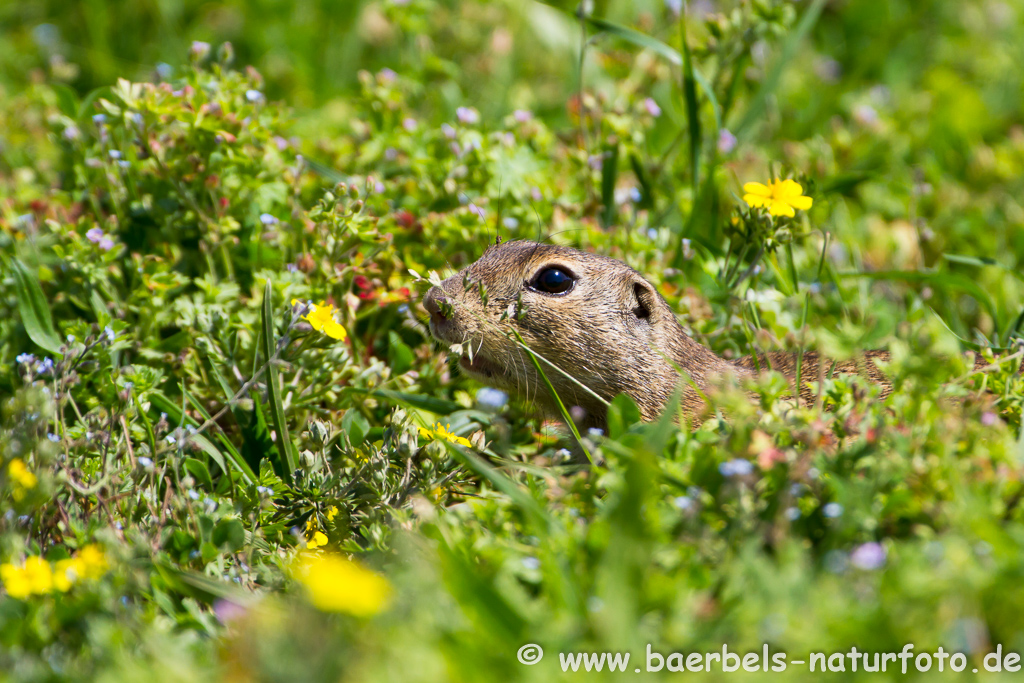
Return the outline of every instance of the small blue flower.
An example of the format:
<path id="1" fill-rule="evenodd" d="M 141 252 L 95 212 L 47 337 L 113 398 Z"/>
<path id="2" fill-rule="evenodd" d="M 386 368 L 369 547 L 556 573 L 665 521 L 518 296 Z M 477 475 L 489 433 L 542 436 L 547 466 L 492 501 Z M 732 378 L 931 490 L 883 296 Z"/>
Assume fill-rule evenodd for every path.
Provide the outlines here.
<path id="1" fill-rule="evenodd" d="M 794 521 L 800 518 L 801 514 L 799 508 L 795 507 L 790 507 L 784 512 L 788 520 Z"/>
<path id="2" fill-rule="evenodd" d="M 264 97 L 263 93 L 257 90 L 253 89 L 248 89 L 245 94 L 246 99 L 251 103 L 260 103 L 264 101 Z"/>
<path id="3" fill-rule="evenodd" d="M 196 491 L 194 489 L 190 489 L 186 492 L 190 499 L 194 500 L 194 501 L 199 499 L 200 498 L 200 494 Z"/>
<path id="4" fill-rule="evenodd" d="M 264 486 L 258 486 L 255 490 L 262 495 L 270 495 L 274 492 L 270 487 Z"/>
<path id="5" fill-rule="evenodd" d="M 262 213 L 259 218 L 259 219 L 264 226 L 269 226 L 276 225 L 280 222 L 276 217 L 271 214 L 267 213 Z"/>
<path id="6" fill-rule="evenodd" d="M 169 63 L 161 62 L 156 65 L 155 69 L 157 74 L 160 79 L 165 80 L 169 79 L 173 72 L 173 68 Z"/>
<path id="7" fill-rule="evenodd" d="M 30 364 L 36 360 L 35 355 L 28 353 L 22 353 L 16 357 L 16 362 L 20 364 L 23 363 Z"/>
<path id="8" fill-rule="evenodd" d="M 502 222 L 504 227 L 509 230 L 516 230 L 519 226 L 519 220 L 513 217 L 505 217 Z"/>
<path id="9" fill-rule="evenodd" d="M 109 154 L 110 158 L 116 160 L 121 159 L 122 155 L 121 151 L 115 150 L 109 150 L 108 154 Z"/>
<path id="10" fill-rule="evenodd" d="M 869 571 L 881 568 L 885 563 L 887 555 L 886 549 L 880 544 L 876 542 L 868 542 L 856 548 L 850 556 L 850 562 L 855 566 L 861 569 Z"/>
<path id="11" fill-rule="evenodd" d="M 753 466 L 750 461 L 742 459 L 734 459 L 720 464 L 719 469 L 720 473 L 726 477 L 738 476 L 741 477 L 751 474 L 753 470 Z"/>
<path id="12" fill-rule="evenodd" d="M 838 518 L 843 512 L 843 507 L 841 504 L 834 502 L 830 502 L 824 506 L 823 511 L 824 516 L 828 518 Z"/>
<path id="13" fill-rule="evenodd" d="M 53 433 L 49 433 L 48 432 L 47 437 L 51 442 L 57 443 L 61 440 L 59 436 Z"/>
<path id="14" fill-rule="evenodd" d="M 97 114 L 92 117 L 93 123 L 98 126 L 103 126 L 106 122 L 107 118 L 106 115 L 101 113 L 102 114 Z"/>
<path id="15" fill-rule="evenodd" d="M 198 60 L 202 60 L 209 54 L 211 45 L 207 42 L 198 40 L 192 42 L 190 49 L 190 53 L 192 57 Z"/>
<path id="16" fill-rule="evenodd" d="M 145 468 L 149 468 L 153 466 L 153 461 L 148 457 L 144 456 L 140 456 L 138 459 L 138 464 Z"/>
<path id="17" fill-rule="evenodd" d="M 498 389 L 490 387 L 484 387 L 479 390 L 476 395 L 476 401 L 482 406 L 491 410 L 495 411 L 499 410 L 506 405 L 509 399 L 508 395 L 504 392 Z"/>
<path id="18" fill-rule="evenodd" d="M 589 428 L 587 434 L 593 438 L 600 437 L 604 435 L 604 430 L 599 428 Z"/>
<path id="19" fill-rule="evenodd" d="M 66 336 L 66 341 L 69 343 L 74 343 L 76 340 L 75 336 L 70 334 Z"/>
<path id="20" fill-rule="evenodd" d="M 653 240 L 657 238 L 658 234 L 658 232 L 656 228 L 649 228 L 647 231 L 647 235 L 649 239 Z"/>
<path id="21" fill-rule="evenodd" d="M 525 123 L 529 121 L 534 117 L 532 111 L 519 109 L 513 112 L 513 117 L 516 122 L 521 123 Z"/>
<path id="22" fill-rule="evenodd" d="M 468 125 L 472 125 L 478 123 L 480 119 L 480 116 L 476 109 L 469 107 L 459 107 L 456 112 L 456 115 L 459 122 Z"/>
<path id="23" fill-rule="evenodd" d="M 523 566 L 529 570 L 534 571 L 539 569 L 541 563 L 538 558 L 532 557 L 524 557 L 522 561 Z"/>
<path id="24" fill-rule="evenodd" d="M 693 503 L 692 499 L 688 496 L 679 496 L 673 499 L 673 504 L 677 509 L 682 510 L 687 510 L 691 508 Z"/>
<path id="25" fill-rule="evenodd" d="M 654 99 L 648 97 L 644 101 L 644 105 L 645 109 L 649 115 L 655 118 L 660 117 L 662 111 L 660 107 Z"/>
<path id="26" fill-rule="evenodd" d="M 717 148 L 720 154 L 729 154 L 735 147 L 738 139 L 728 129 L 722 128 L 719 133 L 719 137 L 717 143 Z"/>
<path id="27" fill-rule="evenodd" d="M 103 333 L 108 342 L 113 342 L 116 336 L 116 334 L 111 326 L 106 326 Z"/>
<path id="28" fill-rule="evenodd" d="M 639 188 L 633 187 L 629 191 L 629 199 L 634 203 L 639 203 L 642 199 L 642 194 Z"/>
<path id="29" fill-rule="evenodd" d="M 35 369 L 38 374 L 46 374 L 52 371 L 54 366 L 54 363 L 52 359 L 46 356 L 43 361 L 37 364 Z"/>

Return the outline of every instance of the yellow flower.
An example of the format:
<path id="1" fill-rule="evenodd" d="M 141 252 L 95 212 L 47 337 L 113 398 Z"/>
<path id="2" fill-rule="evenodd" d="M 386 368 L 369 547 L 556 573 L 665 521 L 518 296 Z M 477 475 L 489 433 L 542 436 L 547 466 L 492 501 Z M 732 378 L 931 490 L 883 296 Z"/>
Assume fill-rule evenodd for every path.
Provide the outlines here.
<path id="1" fill-rule="evenodd" d="M 333 305 L 322 303 L 317 305 L 310 305 L 311 311 L 302 318 L 310 323 L 314 329 L 336 340 L 346 340 L 347 334 L 344 327 L 335 321 L 333 316 L 335 310 Z"/>
<path id="2" fill-rule="evenodd" d="M 74 558 L 66 558 L 57 562 L 54 566 L 53 571 L 53 585 L 55 589 L 61 592 L 67 592 L 76 581 L 83 576 L 84 573 L 81 560 Z"/>
<path id="3" fill-rule="evenodd" d="M 104 575 L 109 567 L 108 559 L 100 546 L 96 544 L 89 544 L 80 549 L 76 557 L 82 578 L 98 579 Z"/>
<path id="4" fill-rule="evenodd" d="M 323 611 L 342 612 L 361 617 L 372 616 L 387 607 L 392 597 L 392 587 L 386 579 L 354 562 L 340 556 L 328 554 L 322 555 L 303 554 L 292 568 L 292 575 L 305 586 L 313 605 Z"/>
<path id="5" fill-rule="evenodd" d="M 11 479 L 19 487 L 25 489 L 30 489 L 35 487 L 38 481 L 36 475 L 28 469 L 24 462 L 20 459 L 12 459 L 8 466 L 8 474 Z"/>
<path id="6" fill-rule="evenodd" d="M 752 207 L 766 207 L 771 215 L 794 217 L 796 209 L 805 210 L 811 208 L 813 201 L 811 197 L 803 196 L 803 187 L 792 179 L 771 182 L 767 185 L 754 182 L 744 184 L 743 189 L 745 193 L 743 200 Z"/>
<path id="7" fill-rule="evenodd" d="M 13 598 L 24 599 L 35 594 L 46 594 L 53 588 L 53 579 L 50 565 L 43 558 L 36 556 L 29 556 L 22 567 L 9 564 L 0 565 L 0 578 L 8 595 Z"/>
<path id="8" fill-rule="evenodd" d="M 314 549 L 325 546 L 328 542 L 328 537 L 321 531 L 317 527 L 312 517 L 307 521 L 306 528 L 306 547 L 309 549 Z"/>
<path id="9" fill-rule="evenodd" d="M 452 443 L 462 445 L 466 447 L 472 447 L 471 442 L 466 438 L 455 435 L 450 431 L 451 427 L 450 423 L 443 427 L 440 423 L 436 423 L 433 428 L 429 429 L 425 428 L 419 428 L 419 434 L 425 438 L 437 438 L 446 440 Z"/>
<path id="10" fill-rule="evenodd" d="M 28 597 L 32 594 L 31 586 L 25 574 L 24 568 L 7 563 L 0 566 L 0 579 L 6 592 L 9 597 L 17 599 L 24 599 Z"/>
<path id="11" fill-rule="evenodd" d="M 332 521 L 337 516 L 338 512 L 338 507 L 331 505 L 327 510 L 326 516 L 328 521 Z"/>

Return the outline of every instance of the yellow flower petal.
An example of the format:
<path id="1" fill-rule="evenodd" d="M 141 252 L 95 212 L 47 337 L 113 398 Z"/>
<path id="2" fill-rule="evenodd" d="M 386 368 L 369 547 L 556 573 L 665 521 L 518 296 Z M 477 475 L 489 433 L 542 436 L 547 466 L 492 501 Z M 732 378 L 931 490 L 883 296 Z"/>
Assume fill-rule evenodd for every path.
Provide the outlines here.
<path id="1" fill-rule="evenodd" d="M 82 578 L 96 579 L 100 578 L 105 574 L 109 567 L 109 562 L 104 552 L 100 546 L 96 544 L 89 544 L 80 549 L 76 557 L 81 569 L 81 574 Z"/>
<path id="2" fill-rule="evenodd" d="M 786 179 L 776 183 L 774 190 L 774 195 L 776 198 L 788 201 L 791 198 L 802 195 L 803 189 L 801 185 L 792 179 Z"/>
<path id="3" fill-rule="evenodd" d="M 769 198 L 758 195 L 750 194 L 743 195 L 743 200 L 751 207 L 757 208 L 766 206 L 770 200 Z"/>
<path id="4" fill-rule="evenodd" d="M 756 195 L 764 197 L 772 197 L 772 192 L 771 188 L 761 183 L 755 182 L 748 182 L 743 185 L 744 192 L 752 195 Z"/>
<path id="5" fill-rule="evenodd" d="M 795 216 L 795 211 L 791 205 L 781 200 L 771 200 L 768 206 L 769 213 L 774 216 L 784 216 L 791 217 Z"/>
<path id="6" fill-rule="evenodd" d="M 32 588 L 23 568 L 10 564 L 4 564 L 0 566 L 0 579 L 6 592 L 9 597 L 22 600 L 32 595 Z"/>
<path id="7" fill-rule="evenodd" d="M 813 203 L 812 197 L 802 196 L 803 190 L 802 185 L 791 179 L 770 182 L 768 185 L 754 182 L 744 184 L 743 188 L 746 193 L 742 199 L 750 206 L 756 208 L 766 207 L 770 215 L 779 216 L 794 217 L 796 209 L 805 210 L 809 209 Z"/>
<path id="8" fill-rule="evenodd" d="M 53 585 L 55 589 L 61 592 L 67 592 L 71 587 L 84 573 L 82 569 L 80 560 L 76 558 L 69 558 L 58 561 L 54 566 L 53 571 Z"/>
<path id="9" fill-rule="evenodd" d="M 43 558 L 36 556 L 31 556 L 26 559 L 23 571 L 26 580 L 33 594 L 44 594 L 50 592 L 53 586 L 52 571 L 48 562 Z"/>
<path id="10" fill-rule="evenodd" d="M 338 323 L 333 317 L 335 309 L 333 305 L 323 303 L 313 306 L 311 312 L 302 317 L 316 330 L 337 340 L 343 340 L 347 338 L 347 333 L 344 327 Z"/>
<path id="11" fill-rule="evenodd" d="M 386 579 L 354 562 L 335 555 L 304 555 L 293 568 L 293 576 L 304 585 L 314 606 L 323 611 L 342 612 L 362 617 L 372 616 L 387 607 L 392 597 L 392 587 Z"/>
<path id="12" fill-rule="evenodd" d="M 8 475 L 19 487 L 27 489 L 34 488 L 38 481 L 36 475 L 30 471 L 22 460 L 17 458 L 11 460 L 8 466 Z"/>
<path id="13" fill-rule="evenodd" d="M 810 209 L 813 203 L 813 198 L 806 196 L 799 196 L 788 200 L 788 203 L 795 208 L 801 210 L 806 210 Z"/>

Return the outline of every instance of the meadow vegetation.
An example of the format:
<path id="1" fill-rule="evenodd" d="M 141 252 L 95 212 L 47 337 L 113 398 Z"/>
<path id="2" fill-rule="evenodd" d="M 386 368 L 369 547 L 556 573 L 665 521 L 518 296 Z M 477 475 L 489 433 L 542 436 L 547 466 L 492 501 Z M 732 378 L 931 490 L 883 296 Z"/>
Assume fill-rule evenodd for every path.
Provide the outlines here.
<path id="1" fill-rule="evenodd" d="M 1020 339 L 1024 322 L 1024 71 L 1024 8 L 1017 2 L 921 0 L 634 2 L 553 3 L 410 0 L 308 3 L 44 2 L 0 8 L 0 681 L 559 680 L 559 652 L 627 652 L 644 668 L 646 652 L 786 652 L 900 652 L 964 652 L 967 678 L 991 650 L 1024 653 L 1024 452 Z M 495 238 L 546 240 L 620 258 L 649 277 L 696 339 L 730 359 L 769 349 L 816 350 L 841 360 L 871 348 L 891 350 L 892 395 L 852 377 L 812 378 L 819 400 L 798 408 L 777 373 L 711 394 L 712 416 L 697 431 L 677 422 L 675 406 L 649 424 L 626 396 L 612 401 L 608 432 L 580 435 L 593 466 L 570 463 L 571 436 L 515 398 L 466 379 L 428 333 L 420 300 L 430 283 L 474 261 Z M 544 661 L 524 666 L 516 654 L 528 642 L 543 645 Z M 880 677 L 845 662 L 847 681 Z M 817 680 L 801 665 L 783 675 Z M 980 372 L 965 351 L 991 361 Z"/>

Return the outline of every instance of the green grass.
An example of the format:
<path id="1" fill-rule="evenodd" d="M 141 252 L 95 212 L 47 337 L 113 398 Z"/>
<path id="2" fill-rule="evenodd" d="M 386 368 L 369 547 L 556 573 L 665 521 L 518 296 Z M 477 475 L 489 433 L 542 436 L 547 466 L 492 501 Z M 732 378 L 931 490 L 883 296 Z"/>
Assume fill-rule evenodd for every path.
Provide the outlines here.
<path id="1" fill-rule="evenodd" d="M 962 652 L 966 663 L 965 678 L 992 651 L 1023 653 L 1024 459 L 1019 343 L 1024 315 L 1022 185 L 1024 162 L 1016 5 L 953 2 L 725 3 L 722 15 L 693 7 L 684 25 L 664 2 L 598 2 L 594 17 L 577 18 L 568 4 L 413 1 L 240 6 L 223 3 L 17 3 L 0 11 L 0 403 L 0 567 L 0 680 L 548 680 L 563 677 L 558 653 L 630 652 L 630 668 L 647 668 L 647 645 L 660 654 L 768 651 L 810 661 L 812 652 Z M 768 349 L 817 350 L 840 360 L 870 347 L 890 350 L 891 396 L 844 376 L 826 380 L 818 406 L 792 407 L 785 379 L 769 372 L 747 387 L 722 386 L 709 397 L 717 414 L 695 432 L 677 425 L 675 408 L 647 424 L 626 396 L 611 401 L 608 434 L 559 432 L 514 397 L 506 402 L 464 378 L 429 337 L 419 300 L 431 281 L 473 262 L 495 237 L 547 240 L 621 258 L 651 279 L 695 338 L 731 359 Z M 795 177 L 815 204 L 791 219 L 772 218 L 742 202 L 743 183 Z M 72 575 L 70 585 L 28 583 L 22 566 L 83 569 L 99 547 L 109 566 Z M 311 329 L 306 303 L 335 305 L 344 336 Z M 302 554 L 352 557 L 359 565 L 303 564 Z M 515 656 L 529 642 L 543 646 L 543 661 L 523 666 Z M 993 367 L 977 373 L 961 351 L 990 352 Z M 566 464 L 577 438 L 594 465 Z M 804 665 L 790 665 L 786 677 L 818 680 Z"/>

